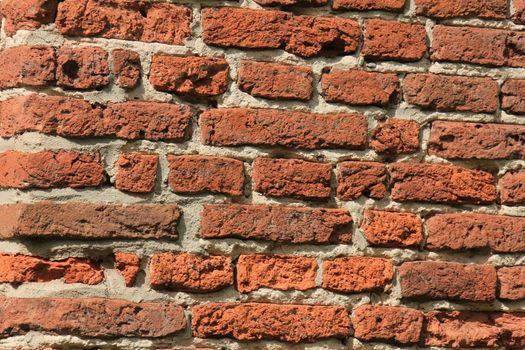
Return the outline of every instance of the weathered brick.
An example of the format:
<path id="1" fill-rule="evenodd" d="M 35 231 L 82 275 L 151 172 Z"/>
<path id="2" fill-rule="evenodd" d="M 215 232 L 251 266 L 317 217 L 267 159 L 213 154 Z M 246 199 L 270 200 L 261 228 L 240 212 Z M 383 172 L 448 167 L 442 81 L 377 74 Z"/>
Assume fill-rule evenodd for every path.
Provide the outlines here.
<path id="1" fill-rule="evenodd" d="M 352 218 L 346 209 L 327 209 L 292 207 L 269 205 L 209 204 L 204 206 L 201 222 L 200 236 L 206 238 L 236 238 L 265 240 L 278 242 L 323 244 L 334 243 L 347 243 L 351 241 L 352 233 Z"/>
<path id="2" fill-rule="evenodd" d="M 225 92 L 228 86 L 228 80 L 229 64 L 223 59 L 210 57 L 188 56 L 177 56 L 162 54 L 155 54 L 152 59 L 150 70 L 149 79 L 154 88 L 158 90 L 187 95 L 206 96 L 213 96 L 221 94 Z"/>
<path id="3" fill-rule="evenodd" d="M 172 3 L 163 2 L 117 0 L 66 0 L 59 3 L 55 24 L 61 34 L 71 36 L 101 37 L 148 42 L 157 42 L 175 45 L 181 45 L 191 34 L 190 26 L 192 18 L 192 12 L 189 7 Z"/>
<path id="4" fill-rule="evenodd" d="M 258 4 L 259 4 L 263 6 L 289 6 L 293 5 L 312 6 L 320 6 L 328 4 L 328 0 L 253 0 Z"/>
<path id="5" fill-rule="evenodd" d="M 240 255 L 236 266 L 237 274 L 237 289 L 243 293 L 251 292 L 260 288 L 270 288 L 280 290 L 300 290 L 302 291 L 315 288 L 316 282 L 317 263 L 314 258 L 286 255 Z"/>
<path id="6" fill-rule="evenodd" d="M 326 338 L 346 338 L 350 333 L 350 320 L 347 312 L 343 307 L 335 306 L 302 305 L 280 304 L 249 303 L 211 303 L 192 307 L 192 328 L 194 336 L 203 338 L 212 337 L 228 337 L 240 340 L 250 340 L 273 339 L 294 343 L 305 342 L 311 342 Z"/>
<path id="7" fill-rule="evenodd" d="M 100 238 L 177 238 L 177 224 L 183 212 L 174 204 L 136 204 L 124 206 L 116 204 L 102 204 L 71 202 L 67 203 L 59 203 L 44 201 L 30 204 L 9 204 L 0 206 L 0 221 L 4 223 L 0 227 L 0 237 L 5 238 L 44 237 L 77 238 L 95 239 Z"/>
<path id="8" fill-rule="evenodd" d="M 115 267 L 120 273 L 124 279 L 125 283 L 127 287 L 132 287 L 140 270 L 140 258 L 135 254 L 131 253 L 119 252 L 115 252 L 114 256 L 115 262 Z"/>
<path id="9" fill-rule="evenodd" d="M 99 152 L 89 153 L 81 153 L 74 151 L 59 150 L 61 151 L 45 151 L 34 153 L 27 153 L 16 151 L 6 151 L 0 154 L 0 188 L 18 188 L 22 189 L 37 188 L 51 188 L 70 187 L 75 188 L 101 186 L 105 181 L 105 175 Z"/>
<path id="10" fill-rule="evenodd" d="M 377 60 L 417 61 L 423 58 L 427 50 L 425 26 L 421 24 L 377 19 L 371 19 L 365 21 L 364 44 L 362 53 L 366 59 Z"/>
<path id="11" fill-rule="evenodd" d="M 443 213 L 432 216 L 426 222 L 426 231 L 427 237 L 426 244 L 426 248 L 432 250 L 453 250 L 482 249 L 489 248 L 496 252 L 525 252 L 525 218 L 517 217 L 469 213 Z"/>
<path id="12" fill-rule="evenodd" d="M 383 306 L 362 305 L 353 310 L 352 317 L 352 323 L 354 330 L 354 337 L 360 340 L 367 341 L 375 341 L 399 344 L 411 344 L 418 343 L 419 341 L 423 325 L 424 315 L 420 311 L 403 307 Z"/>
<path id="13" fill-rule="evenodd" d="M 390 171 L 391 191 L 391 197 L 396 201 L 402 202 L 407 201 L 415 201 L 441 203 L 471 203 L 475 204 L 490 203 L 496 201 L 496 189 L 494 177 L 488 172 L 438 164 L 412 163 L 402 163 L 393 163 Z"/>
<path id="14" fill-rule="evenodd" d="M 460 76 L 453 76 L 419 73 L 407 75 L 403 83 L 405 98 L 408 103 L 430 110 L 447 111 L 494 112 L 497 110 L 498 100 L 498 85 L 497 81 L 490 78 L 484 78 Z"/>
<path id="15" fill-rule="evenodd" d="M 0 5 L 0 16 L 4 18 L 4 31 L 8 36 L 12 36 L 16 31 L 21 29 L 30 30 L 38 29 L 43 24 L 52 23 L 57 9 L 57 0 L 4 0 Z"/>
<path id="16" fill-rule="evenodd" d="M 331 192 L 330 185 L 332 164 L 305 161 L 297 159 L 286 159 L 256 158 L 253 163 L 253 173 L 252 177 L 254 190 L 268 196 L 275 197 L 289 197 L 318 200 L 329 199 Z"/>
<path id="17" fill-rule="evenodd" d="M 39 45 L 34 46 L 19 46 L 5 49 L 0 52 L 0 89 L 5 89 L 25 86 L 42 87 L 54 83 L 55 78 L 56 64 L 55 50 L 51 47 Z"/>
<path id="18" fill-rule="evenodd" d="M 355 69 L 346 71 L 337 69 L 332 69 L 331 71 L 323 74 L 321 80 L 321 84 L 323 92 L 322 95 L 326 101 L 344 103 L 352 105 L 375 105 L 385 107 L 392 103 L 396 102 L 399 92 L 399 81 L 395 73 L 390 73 L 369 72 Z"/>
<path id="19" fill-rule="evenodd" d="M 364 213 L 360 228 L 369 244 L 373 246 L 388 247 L 417 247 L 423 242 L 423 231 L 421 219 L 416 214 L 404 212 L 394 212 L 366 209 Z"/>
<path id="20" fill-rule="evenodd" d="M 159 158 L 157 154 L 125 153 L 121 153 L 117 161 L 117 172 L 115 182 L 116 188 L 120 190 L 139 193 L 146 193 L 152 191 L 155 187 L 157 171 L 158 171 L 158 162 Z"/>
<path id="21" fill-rule="evenodd" d="M 510 171 L 506 173 L 500 178 L 498 182 L 498 186 L 500 197 L 500 203 L 507 205 L 520 205 L 525 204 L 525 170 L 521 170 L 517 171 Z"/>
<path id="22" fill-rule="evenodd" d="M 311 67 L 266 62 L 246 61 L 241 61 L 238 70 L 238 78 L 237 82 L 239 89 L 252 95 L 258 97 L 273 99 L 308 100 L 312 97 L 313 91 L 313 73 Z"/>
<path id="23" fill-rule="evenodd" d="M 367 121 L 364 115 L 358 114 L 319 114 L 297 111 L 270 109 L 225 108 L 208 110 L 200 115 L 199 122 L 201 129 L 201 138 L 204 143 L 214 145 L 237 146 L 245 145 L 278 146 L 303 149 L 334 148 L 364 149 L 367 141 Z"/>
<path id="24" fill-rule="evenodd" d="M 113 63 L 113 71 L 117 78 L 118 85 L 124 88 L 131 89 L 136 87 L 140 81 L 142 68 L 139 54 L 133 51 L 129 50 L 119 49 L 111 51 Z"/>
<path id="25" fill-rule="evenodd" d="M 522 114 L 525 113 L 525 80 L 517 79 L 508 79 L 502 84 L 501 91 L 502 96 L 501 99 L 501 108 L 506 111 L 510 113 Z"/>
<path id="26" fill-rule="evenodd" d="M 294 16 L 286 12 L 227 7 L 207 8 L 202 11 L 203 29 L 202 37 L 205 43 L 224 47 L 257 48 L 275 49 L 280 48 L 303 57 L 311 57 L 320 55 L 327 56 L 349 54 L 356 51 L 359 43 L 360 32 L 358 23 L 354 20 L 334 17 Z"/>
<path id="27" fill-rule="evenodd" d="M 499 288 L 499 293 L 498 295 L 500 299 L 515 300 L 525 299 L 525 266 L 514 266 L 510 267 L 503 267 L 498 269 L 497 273 Z"/>
<path id="28" fill-rule="evenodd" d="M 334 0 L 332 4 L 332 8 L 336 10 L 341 10 L 345 9 L 350 10 L 357 10 L 362 11 L 379 10 L 401 12 L 405 5 L 406 0 L 384 0 L 380 1 L 374 0 Z"/>
<path id="29" fill-rule="evenodd" d="M 100 47 L 63 47 L 58 50 L 57 55 L 57 69 L 56 73 L 57 85 L 65 88 L 82 89 L 100 89 L 109 84 L 110 71 L 108 61 L 108 53 Z"/>
<path id="30" fill-rule="evenodd" d="M 224 256 L 211 256 L 205 257 L 184 253 L 157 253 L 152 256 L 149 268 L 150 273 L 149 276 L 151 286 L 156 289 L 164 289 L 180 291 L 199 292 L 205 293 L 220 290 L 233 285 L 233 271 L 231 258 Z"/>
<path id="31" fill-rule="evenodd" d="M 445 121 L 434 121 L 432 125 L 429 142 L 428 149 L 429 154 L 452 159 L 511 159 L 515 158 L 520 159 L 525 159 L 525 125 L 497 124 L 486 124 Z"/>
<path id="32" fill-rule="evenodd" d="M 525 35 L 519 32 L 514 31 L 486 28 L 449 26 L 437 25 L 433 28 L 433 35 L 431 59 L 435 61 L 440 61 L 463 62 L 483 65 L 498 66 L 525 67 L 525 53 L 522 48 L 522 43 L 525 39 Z"/>
<path id="33" fill-rule="evenodd" d="M 525 313 L 480 312 L 458 311 L 450 311 L 446 312 L 438 311 L 433 311 L 426 314 L 426 319 L 424 333 L 424 345 L 429 346 L 459 348 L 483 348 L 504 347 L 508 349 L 519 349 L 525 346 L 525 335 L 522 333 L 525 326 Z"/>
<path id="34" fill-rule="evenodd" d="M 9 283 L 44 282 L 61 279 L 66 283 L 82 283 L 92 285 L 101 283 L 104 279 L 104 274 L 102 268 L 98 262 L 80 258 L 70 258 L 58 261 L 53 261 L 38 257 L 19 255 L 0 254 L 0 283 Z"/>
<path id="35" fill-rule="evenodd" d="M 0 298 L 0 311 L 3 316 L 0 322 L 0 334 L 4 337 L 22 335 L 32 331 L 55 334 L 94 337 L 130 337 L 134 336 L 157 337 L 162 337 L 175 334 L 185 329 L 186 323 L 183 309 L 176 304 L 148 302 L 138 303 L 115 299 L 89 298 L 70 299 L 62 298 Z"/>
<path id="36" fill-rule="evenodd" d="M 369 146 L 374 150 L 379 153 L 395 154 L 416 152 L 419 148 L 419 129 L 420 125 L 415 121 L 400 119 L 387 119 L 386 121 L 378 124 L 371 134 L 372 138 Z"/>
<path id="37" fill-rule="evenodd" d="M 505 19 L 507 15 L 507 0 L 420 0 L 416 0 L 416 11 L 418 15 L 442 19 L 451 18 L 458 18 L 475 17 L 487 19 Z"/>
<path id="38" fill-rule="evenodd" d="M 202 155 L 184 155 L 180 156 L 172 155 L 168 155 L 169 166 L 170 170 L 168 180 L 170 186 L 174 192 L 183 193 L 197 193 L 206 192 L 227 194 L 237 196 L 242 196 L 245 178 L 243 162 L 235 159 L 222 157 L 214 157 Z"/>
<path id="39" fill-rule="evenodd" d="M 141 138 L 155 141 L 160 140 L 179 142 L 186 140 L 190 130 L 191 120 L 194 113 L 188 106 L 164 103 L 140 101 L 132 101 L 117 103 L 110 103 L 106 106 L 92 105 L 85 100 L 60 96 L 50 96 L 38 94 L 30 94 L 9 99 L 0 102 L 0 137 L 9 137 L 26 132 L 35 131 L 45 134 L 69 137 L 115 137 L 132 140 Z"/>
<path id="40" fill-rule="evenodd" d="M 357 199 L 362 196 L 378 199 L 382 199 L 386 193 L 386 167 L 383 163 L 369 162 L 342 162 L 338 164 L 338 176 L 337 197 L 347 201 Z"/>
<path id="41" fill-rule="evenodd" d="M 391 261 L 387 259 L 371 257 L 358 257 L 352 256 L 350 257 L 344 257 L 331 260 L 327 260 L 323 262 L 323 280 L 322 287 L 332 291 L 347 293 L 357 293 L 373 291 L 382 291 L 391 283 L 393 276 L 393 266 Z"/>
<path id="42" fill-rule="evenodd" d="M 525 23 L 525 0 L 512 0 L 512 5 L 514 9 L 514 13 L 512 17 L 512 20 L 517 23 Z"/>
<path id="43" fill-rule="evenodd" d="M 496 289 L 496 269 L 491 265 L 464 264 L 449 262 L 421 261 L 403 263 L 398 269 L 400 277 L 401 293 L 404 298 L 433 299 L 442 299 L 476 301 L 491 301 L 495 299 Z"/>

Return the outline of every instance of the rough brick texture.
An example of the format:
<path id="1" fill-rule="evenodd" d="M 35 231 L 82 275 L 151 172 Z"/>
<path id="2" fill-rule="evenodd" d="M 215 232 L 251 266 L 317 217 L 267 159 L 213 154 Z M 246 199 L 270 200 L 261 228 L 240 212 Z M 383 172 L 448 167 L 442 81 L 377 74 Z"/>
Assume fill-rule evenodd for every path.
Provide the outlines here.
<path id="1" fill-rule="evenodd" d="M 338 148 L 361 149 L 365 147 L 367 136 L 367 121 L 363 115 L 355 114 L 319 114 L 273 109 L 263 109 L 226 108 L 222 109 L 213 109 L 205 112 L 200 116 L 201 132 L 201 139 L 205 144 L 230 146 L 253 145 L 267 146 L 276 145 L 293 148 L 307 149 L 328 148 Z"/>
<path id="2" fill-rule="evenodd" d="M 315 288 L 316 284 L 315 280 L 316 276 L 317 266 L 316 260 L 312 258 L 294 256 L 274 255 L 241 255 L 238 260 L 236 268 L 237 270 L 237 289 L 241 292 L 250 292 L 262 288 L 269 288 L 281 290 L 305 290 Z"/>
<path id="3" fill-rule="evenodd" d="M 295 343 L 302 341 L 310 342 L 324 338 L 335 337 L 340 338 L 350 335 L 350 320 L 347 312 L 343 307 L 299 305 L 279 305 L 256 303 L 239 304 L 235 303 L 209 303 L 192 308 L 193 318 L 192 323 L 193 335 L 200 337 L 210 337 L 225 336 L 241 340 L 274 339 Z"/>
<path id="4" fill-rule="evenodd" d="M 251 1 L 165 0 L 0 0 L 0 350 L 128 349 L 183 350 L 328 349 L 525 349 L 525 16 L 525 0 L 255 0 Z"/>
<path id="5" fill-rule="evenodd" d="M 352 237 L 352 218 L 346 209 L 323 209 L 277 206 L 273 205 L 259 205 L 217 204 L 215 205 L 205 205 L 203 209 L 200 233 L 201 237 L 214 238 L 225 238 L 232 237 L 244 239 L 253 239 L 280 242 L 325 244 L 339 242 L 350 242 Z"/>

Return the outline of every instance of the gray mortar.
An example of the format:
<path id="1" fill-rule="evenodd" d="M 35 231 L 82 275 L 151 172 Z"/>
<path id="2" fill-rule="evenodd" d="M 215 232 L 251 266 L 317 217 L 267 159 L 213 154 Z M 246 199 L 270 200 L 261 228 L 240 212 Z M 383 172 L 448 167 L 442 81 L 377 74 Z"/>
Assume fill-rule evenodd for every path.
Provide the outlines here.
<path id="1" fill-rule="evenodd" d="M 0 241 L 0 252 L 32 254 L 57 259 L 78 256 L 105 258 L 105 281 L 98 285 L 66 284 L 61 281 L 22 284 L 16 288 L 8 284 L 0 284 L 0 294 L 9 297 L 93 297 L 118 298 L 133 301 L 169 301 L 185 306 L 189 322 L 189 309 L 192 305 L 213 301 L 247 301 L 341 305 L 350 309 L 364 303 L 407 306 L 425 310 L 441 309 L 496 310 L 525 311 L 525 302 L 457 303 L 446 301 L 418 302 L 401 300 L 398 276 L 385 293 L 337 294 L 318 288 L 306 292 L 292 291 L 283 292 L 264 288 L 247 294 L 240 294 L 231 287 L 216 293 L 198 294 L 158 291 L 149 289 L 148 256 L 157 251 L 183 251 L 197 253 L 231 255 L 235 260 L 240 254 L 271 252 L 315 257 L 320 266 L 316 280 L 319 287 L 321 283 L 322 259 L 348 255 L 389 257 L 397 264 L 418 259 L 484 263 L 505 266 L 525 264 L 525 254 L 454 253 L 432 252 L 404 249 L 383 249 L 369 247 L 359 227 L 364 208 L 395 209 L 417 213 L 424 217 L 432 213 L 462 211 L 525 216 L 525 207 L 511 207 L 499 205 L 475 206 L 471 205 L 455 206 L 415 203 L 399 203 L 386 199 L 379 201 L 363 198 L 349 202 L 333 199 L 327 203 L 313 203 L 290 199 L 268 198 L 251 190 L 247 183 L 245 197 L 235 198 L 219 195 L 200 195 L 182 196 L 171 192 L 167 183 L 168 171 L 167 154 L 201 154 L 233 157 L 244 161 L 248 182 L 251 178 L 251 162 L 258 156 L 275 156 L 331 162 L 334 166 L 341 160 L 359 160 L 380 161 L 384 158 L 372 151 L 336 150 L 303 151 L 271 147 L 214 147 L 201 144 L 199 128 L 195 119 L 193 135 L 190 141 L 181 144 L 140 140 L 128 142 L 111 138 L 89 139 L 72 139 L 28 133 L 8 139 L 0 139 L 0 151 L 11 150 L 34 152 L 45 150 L 72 149 L 83 151 L 100 151 L 107 172 L 113 183 L 115 174 L 114 164 L 121 151 L 141 151 L 154 152 L 160 154 L 160 168 L 158 184 L 153 193 L 144 195 L 128 194 L 107 186 L 101 189 L 63 189 L 22 191 L 13 189 L 0 190 L 0 203 L 34 202 L 46 199 L 61 202 L 102 202 L 133 203 L 150 202 L 179 204 L 185 213 L 179 225 L 180 237 L 177 241 L 159 240 L 109 240 L 93 241 L 49 239 L 36 241 Z M 446 113 L 420 110 L 404 102 L 388 109 L 373 107 L 356 107 L 328 103 L 322 98 L 319 81 L 323 67 L 352 68 L 359 67 L 376 71 L 396 71 L 401 79 L 408 72 L 423 72 L 494 77 L 501 83 L 507 78 L 525 78 L 525 69 L 511 68 L 489 68 L 467 64 L 447 63 L 433 63 L 427 58 L 415 63 L 381 62 L 366 62 L 357 54 L 345 57 L 304 59 L 281 50 L 253 50 L 225 49 L 207 46 L 200 38 L 200 8 L 208 6 L 239 6 L 249 8 L 263 8 L 250 0 L 240 2 L 207 0 L 194 4 L 181 0 L 172 2 L 193 5 L 192 37 L 182 46 L 111 39 L 62 37 L 51 23 L 35 31 L 20 30 L 12 38 L 0 33 L 0 48 L 34 44 L 43 44 L 55 46 L 97 46 L 110 51 L 116 48 L 130 49 L 139 52 L 143 68 L 142 85 L 131 91 L 124 90 L 113 82 L 101 91 L 75 91 L 52 87 L 41 89 L 20 88 L 0 91 L 0 100 L 37 91 L 42 93 L 83 98 L 91 102 L 123 101 L 130 99 L 185 103 L 179 96 L 154 90 L 147 78 L 152 54 L 160 52 L 182 55 L 195 54 L 206 56 L 224 57 L 230 65 L 230 89 L 217 99 L 218 107 L 278 108 L 326 113 L 337 112 L 360 112 L 367 116 L 371 131 L 379 120 L 391 117 L 414 120 L 422 124 L 421 149 L 418 153 L 398 156 L 396 160 L 408 160 L 461 165 L 468 168 L 487 167 L 498 170 L 500 176 L 510 169 L 525 168 L 525 161 L 450 161 L 426 154 L 430 122 L 437 119 L 525 124 L 525 118 L 500 111 L 494 114 Z M 226 203 L 224 202 L 278 204 L 317 207 L 341 207 L 349 210 L 355 222 L 352 245 L 298 245 L 230 239 L 205 240 L 198 237 L 202 203 Z M 189 328 L 181 335 L 161 340 L 132 338 L 121 338 L 109 340 L 47 335 L 36 332 L 0 340 L 0 349 L 53 344 L 64 348 L 149 349 L 164 345 L 178 346 L 205 345 L 234 350 L 279 349 L 304 350 L 375 349 L 399 349 L 395 346 L 370 343 L 364 344 L 350 337 L 345 345 L 339 340 L 320 341 L 313 344 L 291 345 L 275 341 L 241 342 L 228 339 L 192 339 Z M 310 66 L 314 72 L 315 82 L 314 97 L 308 102 L 274 101 L 256 98 L 240 91 L 236 85 L 237 65 L 241 59 L 266 60 Z M 115 250 L 133 252 L 142 257 L 142 270 L 135 287 L 126 288 L 123 279 L 106 258 Z M 357 19 L 361 23 L 367 18 L 397 19 L 425 24 L 430 44 L 434 20 L 416 16 L 414 0 L 410 0 L 402 15 L 378 11 L 364 12 L 337 12 L 338 17 Z M 440 21 L 445 24 L 478 26 L 524 30 L 525 27 L 508 21 L 494 21 L 474 19 Z M 335 13 L 326 6 L 319 8 L 293 8 L 294 14 L 325 15 Z M 205 103 L 195 105 L 202 110 L 212 108 Z M 335 172 L 331 184 L 335 190 Z"/>

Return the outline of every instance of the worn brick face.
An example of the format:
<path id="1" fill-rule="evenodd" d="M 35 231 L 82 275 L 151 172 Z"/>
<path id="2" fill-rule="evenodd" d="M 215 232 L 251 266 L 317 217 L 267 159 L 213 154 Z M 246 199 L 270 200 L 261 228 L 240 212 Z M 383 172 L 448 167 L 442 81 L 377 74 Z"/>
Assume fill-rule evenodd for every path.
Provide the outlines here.
<path id="1" fill-rule="evenodd" d="M 65 88 L 80 89 L 99 89 L 109 84 L 109 75 L 110 73 L 108 61 L 108 53 L 102 49 L 97 47 L 85 47 L 75 48 L 65 47 L 58 50 L 57 55 L 57 85 Z"/>
<path id="2" fill-rule="evenodd" d="M 522 114 L 525 113 L 525 80 L 519 79 L 508 79 L 502 84 L 501 89 L 501 105 L 502 109 L 510 113 Z"/>
<path id="3" fill-rule="evenodd" d="M 399 267 L 399 272 L 401 284 L 401 290 L 402 296 L 407 298 L 432 299 L 443 299 L 476 301 L 491 301 L 495 299 L 496 295 L 496 271 L 493 265 L 486 265 L 464 264 L 449 262 L 443 262 L 420 261 L 416 262 L 406 262 Z"/>
<path id="4" fill-rule="evenodd" d="M 155 186 L 158 167 L 158 155 L 154 154 L 124 153 L 119 155 L 117 163 L 118 168 L 115 183 L 116 187 L 120 190 L 138 193 L 146 193 L 152 191 Z"/>
<path id="5" fill-rule="evenodd" d="M 503 299 L 512 300 L 518 300 L 525 299 L 525 266 L 513 266 L 511 267 L 502 267 L 497 270 L 497 274 L 499 286 L 499 298 Z"/>
<path id="6" fill-rule="evenodd" d="M 422 221 L 416 214 L 410 213 L 373 210 L 366 209 L 364 213 L 360 226 L 367 241 L 373 246 L 388 247 L 417 247 L 423 242 L 423 232 Z"/>
<path id="7" fill-rule="evenodd" d="M 323 91 L 322 95 L 326 101 L 343 103 L 353 105 L 375 105 L 385 107 L 396 101 L 399 91 L 399 81 L 396 75 L 391 73 L 387 73 L 369 72 L 355 69 L 347 71 L 336 69 L 332 69 L 331 71 L 322 75 L 321 84 Z"/>
<path id="8" fill-rule="evenodd" d="M 38 29 L 41 25 L 45 24 L 52 23 L 57 9 L 57 0 L 24 0 L 20 1 L 16 0 L 4 0 L 0 5 L 0 15 L 4 20 L 4 29 L 7 35 L 12 36 L 16 31 L 21 29 L 32 30 Z"/>
<path id="9" fill-rule="evenodd" d="M 483 0 L 479 1 L 475 0 L 463 0 L 459 1 L 449 0 L 416 0 L 416 11 L 418 15 L 442 19 L 451 18 L 463 18 L 474 17 L 490 19 L 505 19 L 507 15 L 507 1 L 503 0 Z"/>
<path id="10" fill-rule="evenodd" d="M 179 254 L 173 253 L 159 253 L 152 256 L 150 264 L 150 284 L 156 289 L 165 289 L 179 291 L 202 292 L 211 292 L 223 289 L 233 284 L 233 271 L 231 258 L 222 256 L 213 256 L 205 257 L 184 253 Z"/>
<path id="11" fill-rule="evenodd" d="M 338 148 L 361 149 L 365 147 L 367 140 L 367 122 L 365 116 L 358 114 L 319 114 L 285 110 L 267 109 L 226 108 L 209 110 L 201 114 L 199 122 L 201 127 L 201 138 L 205 143 L 213 145 L 235 146 L 248 145 L 270 146 L 275 145 L 286 147 L 304 149 L 331 148 Z"/>
<path id="12" fill-rule="evenodd" d="M 135 52 L 130 50 L 116 49 L 111 52 L 113 63 L 113 71 L 117 78 L 119 85 L 124 88 L 129 89 L 135 88 L 138 84 L 140 80 L 141 76 L 141 63 L 139 54 Z"/>
<path id="13" fill-rule="evenodd" d="M 308 100 L 312 97 L 313 91 L 313 73 L 311 68 L 303 66 L 287 65 L 264 62 L 246 61 L 241 61 L 239 68 L 237 84 L 241 90 L 257 97 L 273 99 Z"/>
<path id="14" fill-rule="evenodd" d="M 238 260 L 237 265 L 237 289 L 244 293 L 253 291 L 262 288 L 268 288 L 280 290 L 300 290 L 302 291 L 315 288 L 316 282 L 317 263 L 315 259 L 306 257 L 278 255 L 241 255 Z"/>
<path id="15" fill-rule="evenodd" d="M 393 164 L 390 172 L 391 194 L 392 199 L 400 202 L 411 201 L 416 201 L 440 203 L 470 203 L 475 204 L 490 203 L 496 201 L 496 189 L 494 176 L 487 172 L 446 165 L 402 162 Z"/>
<path id="16" fill-rule="evenodd" d="M 115 252 L 114 256 L 115 262 L 115 267 L 120 273 L 124 279 L 126 286 L 129 287 L 133 286 L 140 270 L 140 258 L 135 254 L 131 253 L 119 252 Z"/>
<path id="17" fill-rule="evenodd" d="M 338 292 L 349 293 L 357 293 L 375 291 L 382 291 L 391 283 L 393 276 L 393 266 L 390 260 L 381 258 L 365 257 L 343 257 L 325 261 L 323 263 L 323 288 Z"/>
<path id="18" fill-rule="evenodd" d="M 510 171 L 506 173 L 502 176 L 498 182 L 498 186 L 500 195 L 500 200 L 502 204 L 509 205 L 521 205 L 525 203 L 525 170 L 520 170 L 518 171 Z"/>
<path id="19" fill-rule="evenodd" d="M 412 61 L 417 61 L 423 58 L 427 50 L 426 41 L 426 33 L 424 25 L 395 21 L 388 21 L 380 19 L 372 19 L 366 21 L 366 25 L 364 45 L 362 52 L 365 58 L 375 60 L 389 60 Z"/>
<path id="20" fill-rule="evenodd" d="M 346 209 L 324 209 L 263 205 L 217 204 L 209 204 L 204 206 L 201 220 L 200 235 L 206 238 L 226 238 L 231 237 L 245 239 L 253 239 L 279 242 L 325 244 L 339 242 L 350 242 L 352 237 L 352 218 Z"/>
<path id="21" fill-rule="evenodd" d="M 5 89 L 25 86 L 42 87 L 53 83 L 55 79 L 56 63 L 56 59 L 55 50 L 50 47 L 39 45 L 33 46 L 21 46 L 4 49 L 0 53 L 0 89 Z"/>
<path id="22" fill-rule="evenodd" d="M 379 10 L 391 11 L 400 12 L 404 8 L 405 4 L 405 0 L 385 0 L 381 1 L 371 0 L 334 0 L 332 4 L 333 9 L 340 10 L 346 9 L 349 10 L 358 10 L 362 11 Z"/>
<path id="23" fill-rule="evenodd" d="M 283 159 L 257 158 L 253 163 L 253 179 L 254 189 L 263 194 L 273 197 L 288 197 L 318 200 L 326 199 L 331 195 L 330 183 L 332 166 L 327 163 L 322 163 L 312 162 L 295 159 Z"/>
<path id="24" fill-rule="evenodd" d="M 403 119 L 389 119 L 384 122 L 378 124 L 371 134 L 371 138 L 370 147 L 379 153 L 393 154 L 408 153 L 416 152 L 419 148 L 419 142 L 420 126 L 417 122 Z"/>
<path id="25" fill-rule="evenodd" d="M 342 162 L 338 164 L 338 176 L 337 197 L 343 200 L 354 200 L 364 196 L 371 198 L 382 199 L 386 193 L 386 168 L 384 164 L 372 162 Z"/>
<path id="26" fill-rule="evenodd" d="M 343 307 L 308 305 L 281 305 L 258 303 L 211 303 L 192 307 L 193 316 L 192 323 L 193 335 L 199 337 L 229 337 L 240 340 L 249 340 L 272 339 L 295 343 L 302 342 L 311 342 L 326 338 L 344 338 L 350 334 L 350 319 L 347 312 Z M 262 323 L 265 327 L 259 327 Z"/>

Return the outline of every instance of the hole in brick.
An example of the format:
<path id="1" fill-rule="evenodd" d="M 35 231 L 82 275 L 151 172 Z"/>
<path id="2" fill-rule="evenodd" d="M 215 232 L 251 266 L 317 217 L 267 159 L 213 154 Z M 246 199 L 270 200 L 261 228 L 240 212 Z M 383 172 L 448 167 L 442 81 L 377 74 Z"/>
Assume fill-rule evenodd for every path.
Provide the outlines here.
<path id="1" fill-rule="evenodd" d="M 65 75 L 72 79 L 74 79 L 78 77 L 78 72 L 80 68 L 77 62 L 72 60 L 68 60 L 70 61 L 65 62 L 63 66 L 62 65 L 62 70 Z"/>

